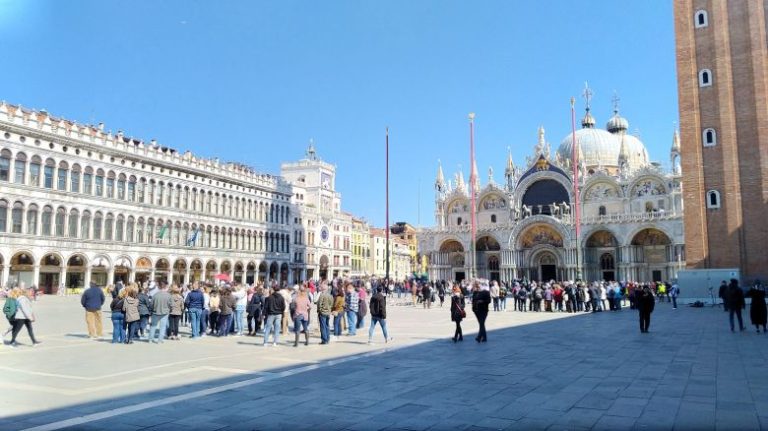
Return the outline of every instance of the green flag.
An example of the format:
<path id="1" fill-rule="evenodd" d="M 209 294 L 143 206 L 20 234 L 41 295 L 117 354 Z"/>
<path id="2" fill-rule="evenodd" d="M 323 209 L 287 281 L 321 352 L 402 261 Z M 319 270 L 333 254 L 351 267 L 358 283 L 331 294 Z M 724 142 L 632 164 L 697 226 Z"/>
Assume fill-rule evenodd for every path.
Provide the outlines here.
<path id="1" fill-rule="evenodd" d="M 167 225 L 164 225 L 158 232 L 157 238 L 162 240 L 167 230 Z"/>

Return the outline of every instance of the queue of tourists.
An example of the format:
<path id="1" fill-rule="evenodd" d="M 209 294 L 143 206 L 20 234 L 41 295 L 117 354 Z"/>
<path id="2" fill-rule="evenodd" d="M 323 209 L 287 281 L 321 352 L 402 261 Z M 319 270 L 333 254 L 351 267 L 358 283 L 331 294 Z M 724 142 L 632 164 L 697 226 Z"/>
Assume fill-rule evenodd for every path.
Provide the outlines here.
<path id="1" fill-rule="evenodd" d="M 345 334 L 353 336 L 366 325 L 366 319 L 370 314 L 369 343 L 372 343 L 376 325 L 381 326 L 385 343 L 390 341 L 386 323 L 386 302 L 384 286 L 377 286 L 371 291 L 370 285 L 347 283 L 335 280 L 331 283 L 324 282 L 317 284 L 310 282 L 295 285 L 291 288 L 277 283 L 249 287 L 241 284 L 205 285 L 196 282 L 186 287 L 161 283 L 151 283 L 140 287 L 137 283 L 110 286 L 106 295 L 102 289 L 94 285 L 84 291 L 80 301 L 85 311 L 89 338 L 97 339 L 103 338 L 102 309 L 108 299 L 113 329 L 111 342 L 131 344 L 138 340 L 154 343 L 180 339 L 179 328 L 184 325 L 190 328 L 190 338 L 263 335 L 263 346 L 277 346 L 281 336 L 293 332 L 293 346 L 297 348 L 303 333 L 303 345 L 309 345 L 310 323 L 319 325 L 321 344 L 327 344 Z"/>

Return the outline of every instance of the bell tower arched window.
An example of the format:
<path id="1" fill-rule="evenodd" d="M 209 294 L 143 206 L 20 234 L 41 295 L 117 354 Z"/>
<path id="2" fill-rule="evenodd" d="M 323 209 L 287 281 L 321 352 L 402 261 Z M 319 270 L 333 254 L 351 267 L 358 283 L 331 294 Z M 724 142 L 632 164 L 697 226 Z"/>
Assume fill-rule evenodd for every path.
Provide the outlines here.
<path id="1" fill-rule="evenodd" d="M 708 25 L 708 15 L 706 11 L 704 10 L 697 10 L 694 15 L 694 20 L 695 28 L 700 28 L 707 27 Z"/>

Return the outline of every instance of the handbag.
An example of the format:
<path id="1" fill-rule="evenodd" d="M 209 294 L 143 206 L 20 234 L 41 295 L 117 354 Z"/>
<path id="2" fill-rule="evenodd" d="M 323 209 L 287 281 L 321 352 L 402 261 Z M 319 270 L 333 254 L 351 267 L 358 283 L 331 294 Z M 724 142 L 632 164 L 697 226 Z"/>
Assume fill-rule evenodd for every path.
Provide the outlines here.
<path id="1" fill-rule="evenodd" d="M 459 307 L 458 303 L 455 303 L 456 307 L 460 314 L 462 318 L 466 318 L 466 311 L 460 307 Z"/>

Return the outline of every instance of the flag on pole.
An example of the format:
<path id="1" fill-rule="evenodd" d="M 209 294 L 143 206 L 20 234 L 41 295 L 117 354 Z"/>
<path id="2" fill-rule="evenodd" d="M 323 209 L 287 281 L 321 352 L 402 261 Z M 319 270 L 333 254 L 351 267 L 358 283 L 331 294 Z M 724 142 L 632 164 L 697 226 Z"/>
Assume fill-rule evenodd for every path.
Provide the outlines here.
<path id="1" fill-rule="evenodd" d="M 193 232 L 191 236 L 188 239 L 186 245 L 189 246 L 193 246 L 196 241 L 200 229 L 198 226 Z"/>
<path id="2" fill-rule="evenodd" d="M 161 229 L 158 231 L 157 238 L 158 240 L 162 240 L 163 239 L 168 228 L 167 225 L 163 225 Z"/>

